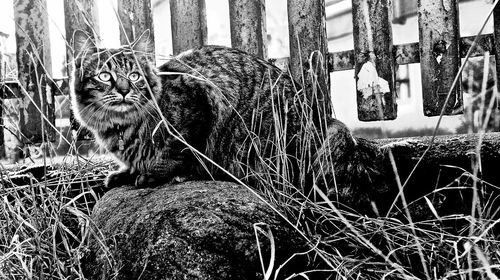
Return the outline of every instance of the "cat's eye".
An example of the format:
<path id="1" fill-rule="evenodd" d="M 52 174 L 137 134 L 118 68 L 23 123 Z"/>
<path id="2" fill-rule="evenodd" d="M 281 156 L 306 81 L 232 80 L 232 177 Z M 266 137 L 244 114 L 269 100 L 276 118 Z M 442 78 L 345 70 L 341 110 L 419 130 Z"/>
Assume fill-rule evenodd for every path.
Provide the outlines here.
<path id="1" fill-rule="evenodd" d="M 141 76 L 140 75 L 138 72 L 133 72 L 129 74 L 128 77 L 130 81 L 135 82 L 139 80 Z"/>
<path id="2" fill-rule="evenodd" d="M 98 79 L 104 82 L 107 82 L 111 80 L 112 76 L 109 72 L 102 72 L 97 75 L 97 77 Z"/>

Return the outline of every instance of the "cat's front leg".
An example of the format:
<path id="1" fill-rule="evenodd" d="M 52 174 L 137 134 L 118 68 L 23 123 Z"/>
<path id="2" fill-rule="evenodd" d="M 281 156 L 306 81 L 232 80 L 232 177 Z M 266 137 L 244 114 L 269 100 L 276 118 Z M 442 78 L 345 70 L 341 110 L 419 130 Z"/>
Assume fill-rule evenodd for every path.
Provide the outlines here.
<path id="1" fill-rule="evenodd" d="M 130 169 L 126 168 L 128 169 L 123 169 L 110 173 L 106 179 L 105 184 L 106 188 L 110 189 L 120 187 L 124 185 L 133 185 L 137 180 L 137 174 Z"/>
<path id="2" fill-rule="evenodd" d="M 195 178 L 192 166 L 192 162 L 184 159 L 162 158 L 164 159 L 159 160 L 146 172 L 139 174 L 138 175 L 135 181 L 135 187 L 140 188 L 156 187 L 162 184 L 173 183 L 178 183 L 193 179 Z"/>

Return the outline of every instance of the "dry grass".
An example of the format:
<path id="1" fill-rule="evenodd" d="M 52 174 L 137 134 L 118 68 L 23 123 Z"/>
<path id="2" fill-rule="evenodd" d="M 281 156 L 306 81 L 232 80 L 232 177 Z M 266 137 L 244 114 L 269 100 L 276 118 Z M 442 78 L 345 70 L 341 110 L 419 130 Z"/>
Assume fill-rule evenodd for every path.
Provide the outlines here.
<path id="1" fill-rule="evenodd" d="M 427 208 L 436 215 L 433 219 L 412 222 L 410 211 L 405 214 L 406 220 L 396 219 L 390 215 L 386 217 L 368 217 L 355 212 L 339 208 L 337 201 L 331 201 L 320 188 L 307 186 L 304 180 L 314 168 L 307 159 L 325 133 L 312 122 L 313 111 L 308 100 L 302 100 L 303 116 L 299 142 L 299 175 L 301 184 L 292 184 L 290 160 L 286 150 L 287 139 L 281 125 L 283 116 L 275 115 L 277 131 L 273 149 L 274 156 L 258 158 L 259 168 L 250 170 L 248 176 L 256 179 L 264 192 L 254 192 L 287 221 L 310 246 L 310 252 L 298 252 L 296 256 L 308 253 L 318 266 L 288 278 L 305 279 L 317 279 L 319 274 L 323 278 L 338 279 L 496 279 L 500 269 L 500 241 L 494 231 L 498 221 L 493 219 L 494 210 L 491 201 L 482 204 L 475 195 L 471 213 L 441 216 L 435 211 L 431 201 L 427 201 Z M 84 279 L 80 262 L 87 249 L 89 238 L 103 240 L 89 216 L 92 206 L 99 197 L 97 192 L 112 164 L 105 161 L 84 160 L 75 156 L 70 156 L 58 166 L 44 166 L 30 170 L 8 170 L 1 166 L 0 209 L 0 279 Z M 471 180 L 457 187 L 472 188 L 475 194 L 479 194 L 481 186 L 487 184 L 479 179 L 480 166 L 476 164 L 470 173 L 465 174 Z M 274 263 L 271 257 L 271 262 L 261 264 L 267 279 L 280 279 L 282 269 L 286 268 L 286 264 Z M 333 164 L 331 156 L 324 156 L 318 164 L 326 168 L 312 177 L 318 184 L 333 172 L 330 168 Z M 271 232 L 263 225 L 257 224 L 255 228 L 256 233 L 264 236 L 274 242 Z M 446 226 L 455 223 L 462 225 L 452 230 Z M 493 112 L 491 102 L 483 109 Z M 315 73 L 305 79 L 316 80 Z M 314 90 L 306 96 L 318 96 Z M 256 136 L 253 145 L 260 145 Z M 199 157 L 209 160 L 200 153 Z M 404 206 L 408 206 L 408 202 L 403 201 Z M 238 178 L 232 178 L 243 184 Z"/>

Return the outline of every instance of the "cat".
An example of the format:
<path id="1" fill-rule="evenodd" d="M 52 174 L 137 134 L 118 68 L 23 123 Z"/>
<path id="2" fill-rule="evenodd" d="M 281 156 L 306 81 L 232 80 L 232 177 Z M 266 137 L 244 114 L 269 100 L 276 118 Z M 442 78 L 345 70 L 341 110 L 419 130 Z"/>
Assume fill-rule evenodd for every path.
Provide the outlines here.
<path id="1" fill-rule="evenodd" d="M 120 170 L 108 176 L 106 184 L 109 189 L 126 184 L 133 184 L 137 187 L 151 187 L 180 178 L 224 178 L 224 173 L 215 165 L 200 156 L 195 150 L 199 151 L 221 167 L 238 178 L 248 178 L 250 173 L 256 174 L 276 165 L 283 152 L 289 154 L 282 164 L 288 166 L 284 172 L 295 181 L 299 180 L 299 159 L 325 149 L 323 141 L 312 145 L 320 148 L 305 152 L 299 142 L 302 133 L 308 96 L 292 78 L 269 62 L 236 49 L 219 46 L 204 46 L 181 53 L 156 69 L 152 62 L 147 32 L 129 46 L 116 49 L 99 49 L 92 38 L 77 30 L 74 37 L 76 55 L 73 79 L 72 104 L 75 117 L 85 127 L 92 131 L 97 141 L 117 158 L 123 165 Z M 357 143 L 343 123 L 327 117 L 329 139 L 338 158 L 345 158 Z"/>

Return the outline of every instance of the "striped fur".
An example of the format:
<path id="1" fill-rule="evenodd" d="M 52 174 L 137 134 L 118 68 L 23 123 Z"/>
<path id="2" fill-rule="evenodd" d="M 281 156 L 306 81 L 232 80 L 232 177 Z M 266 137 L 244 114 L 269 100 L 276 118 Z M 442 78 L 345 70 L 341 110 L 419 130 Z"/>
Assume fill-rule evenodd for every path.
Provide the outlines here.
<path id="1" fill-rule="evenodd" d="M 108 177 L 108 187 L 135 182 L 137 186 L 152 186 L 176 177 L 206 177 L 211 175 L 220 179 L 222 173 L 209 163 L 200 161 L 184 142 L 173 136 L 179 134 L 184 141 L 216 162 L 227 170 L 240 177 L 245 176 L 241 162 L 252 165 L 252 154 L 270 152 L 276 148 L 271 143 L 275 140 L 274 130 L 276 119 L 288 127 L 285 144 L 291 143 L 299 120 L 294 100 L 296 94 L 290 78 L 268 62 L 234 49 L 214 46 L 207 46 L 180 54 L 158 68 L 154 68 L 146 55 L 149 50 L 138 48 L 148 44 L 138 43 L 131 48 L 111 49 L 97 49 L 88 39 L 81 43 L 75 49 L 85 51 L 76 62 L 72 94 L 74 113 L 80 123 L 91 130 L 100 144 L 115 156 L 123 165 L 122 170 Z M 111 80 L 107 82 L 99 79 L 102 72 L 111 73 Z M 127 78 L 131 73 L 140 73 L 141 77 L 137 82 Z M 161 124 L 160 112 L 167 119 L 170 129 Z M 122 91 L 130 89 L 122 102 Z M 154 101 L 159 105 L 159 113 Z"/>

